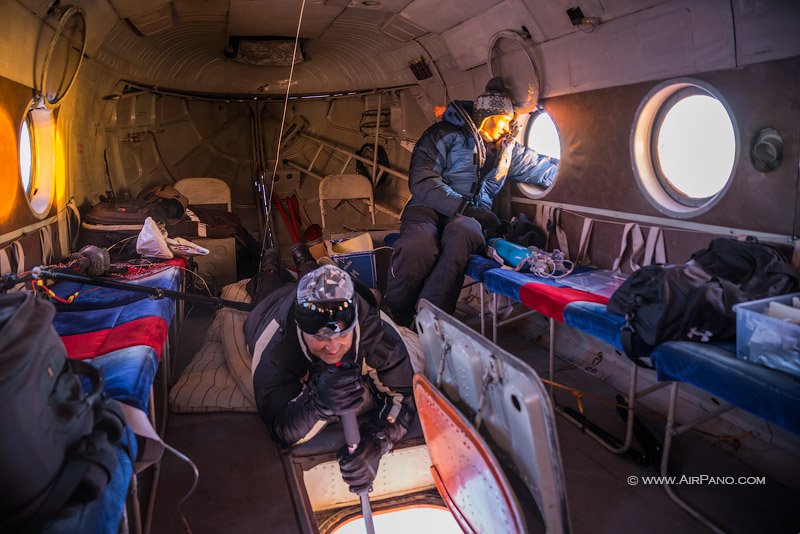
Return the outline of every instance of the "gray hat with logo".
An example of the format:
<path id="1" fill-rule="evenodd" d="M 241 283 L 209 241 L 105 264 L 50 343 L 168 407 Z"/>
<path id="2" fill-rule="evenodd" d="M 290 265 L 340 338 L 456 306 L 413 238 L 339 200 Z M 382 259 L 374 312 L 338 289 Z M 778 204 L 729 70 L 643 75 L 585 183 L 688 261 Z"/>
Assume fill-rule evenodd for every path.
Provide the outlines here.
<path id="1" fill-rule="evenodd" d="M 340 268 L 330 265 L 325 265 L 301 277 L 298 285 L 296 301 L 294 308 L 294 316 L 296 324 L 304 333 L 320 339 L 326 339 L 346 334 L 354 329 L 358 321 L 358 306 L 354 299 L 354 285 L 349 275 Z"/>
<path id="2" fill-rule="evenodd" d="M 354 286 L 349 274 L 338 267 L 330 265 L 325 265 L 307 274 L 300 279 L 297 290 L 296 303 L 301 304 L 308 302 L 321 302 L 339 300 L 353 301 L 354 296 Z"/>

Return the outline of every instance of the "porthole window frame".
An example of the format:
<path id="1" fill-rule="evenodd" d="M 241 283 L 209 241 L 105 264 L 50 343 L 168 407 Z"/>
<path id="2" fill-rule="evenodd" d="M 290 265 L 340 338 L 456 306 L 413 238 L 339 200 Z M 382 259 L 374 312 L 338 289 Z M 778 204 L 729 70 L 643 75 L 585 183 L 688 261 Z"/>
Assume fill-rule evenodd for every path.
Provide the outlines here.
<path id="1" fill-rule="evenodd" d="M 695 217 L 707 212 L 723 198 L 733 182 L 741 153 L 740 133 L 737 121 L 732 109 L 722 94 L 710 84 L 693 78 L 680 78 L 662 82 L 649 91 L 642 100 L 635 114 L 630 136 L 630 150 L 631 166 L 639 189 L 653 207 L 663 214 L 676 218 L 686 219 Z M 725 110 L 732 125 L 734 140 L 734 151 L 733 164 L 723 186 L 715 194 L 702 198 L 694 198 L 684 194 L 670 182 L 661 169 L 657 147 L 657 136 L 661 126 L 669 112 L 678 102 L 695 95 L 710 96 L 719 102 Z"/>
<path id="2" fill-rule="evenodd" d="M 55 117 L 53 111 L 47 108 L 39 101 L 33 101 L 26 109 L 25 115 L 20 125 L 20 142 L 22 129 L 27 123 L 31 140 L 31 172 L 29 189 L 25 194 L 28 206 L 32 214 L 38 219 L 44 219 L 51 211 L 55 197 L 56 189 L 56 132 Z M 24 193 L 24 183 L 22 183 L 22 170 L 18 151 L 18 161 L 20 165 L 19 181 Z M 21 145 L 19 141 L 18 146 L 21 150 Z"/>
<path id="3" fill-rule="evenodd" d="M 31 195 L 36 192 L 36 158 L 35 137 L 32 116 L 31 118 L 30 109 L 27 109 L 24 117 L 19 129 L 18 152 L 18 158 L 20 166 L 20 180 L 24 194 L 30 203 Z M 27 188 L 25 182 L 22 156 L 24 150 L 27 150 L 29 159 L 27 171 Z M 27 131 L 27 137 L 28 141 L 27 146 L 23 146 L 23 133 Z"/>
<path id="4" fill-rule="evenodd" d="M 557 183 L 561 173 L 561 164 L 564 158 L 558 157 L 559 166 L 552 183 L 549 187 L 545 188 L 531 184 L 517 183 L 519 190 L 527 197 L 533 199 L 541 199 L 548 195 Z M 523 137 L 524 145 L 529 148 L 529 137 L 534 121 L 538 115 L 544 114 L 548 116 L 554 124 L 559 141 L 561 143 L 561 135 L 558 126 L 550 113 L 542 106 L 536 106 L 538 107 L 526 115 L 528 115 L 525 125 Z"/>

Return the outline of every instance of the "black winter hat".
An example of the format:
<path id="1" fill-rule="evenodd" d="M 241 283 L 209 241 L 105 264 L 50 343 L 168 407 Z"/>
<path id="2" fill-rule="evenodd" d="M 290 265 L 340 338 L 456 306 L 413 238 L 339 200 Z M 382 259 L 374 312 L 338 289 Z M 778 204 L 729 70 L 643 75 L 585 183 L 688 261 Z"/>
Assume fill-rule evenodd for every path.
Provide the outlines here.
<path id="1" fill-rule="evenodd" d="M 484 93 L 477 97 L 473 108 L 472 117 L 477 127 L 479 127 L 485 118 L 494 115 L 509 115 L 513 116 L 514 112 L 513 104 L 502 77 L 493 77 L 487 82 Z"/>

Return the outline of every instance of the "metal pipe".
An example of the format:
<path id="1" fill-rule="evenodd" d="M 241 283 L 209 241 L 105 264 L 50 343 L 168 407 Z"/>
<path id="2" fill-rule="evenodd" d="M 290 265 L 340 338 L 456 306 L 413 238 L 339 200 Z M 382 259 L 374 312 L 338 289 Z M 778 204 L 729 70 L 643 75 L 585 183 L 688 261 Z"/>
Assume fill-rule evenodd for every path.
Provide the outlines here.
<path id="1" fill-rule="evenodd" d="M 378 94 L 377 114 L 373 154 L 372 170 L 372 174 L 371 178 L 373 185 L 376 183 L 377 173 L 377 165 L 379 145 L 379 137 L 382 109 L 382 93 Z"/>
<path id="2" fill-rule="evenodd" d="M 290 167 L 308 175 L 318 180 L 321 180 L 325 177 L 312 171 L 296 163 L 291 160 L 285 159 L 283 162 L 284 165 Z"/>
<path id="3" fill-rule="evenodd" d="M 274 233 L 271 222 L 271 214 L 270 199 L 268 199 L 265 171 L 266 163 L 264 152 L 263 127 L 261 116 L 262 109 L 259 102 L 255 101 L 251 106 L 253 117 L 251 124 L 252 144 L 254 165 L 257 170 L 258 174 L 256 178 L 256 187 L 261 205 L 263 221 L 262 236 L 262 252 L 274 245 Z"/>
<path id="4" fill-rule="evenodd" d="M 66 281 L 141 293 L 145 293 L 156 299 L 165 298 L 182 299 L 210 305 L 218 309 L 225 307 L 246 311 L 252 310 L 254 306 L 250 303 L 240 302 L 170 290 L 163 288 L 144 286 L 86 275 L 53 271 L 34 266 L 30 276 L 18 277 L 32 279 L 49 279 L 59 281 Z M 7 283 L 16 282 L 9 275 L 4 275 L 3 288 Z"/>
<path id="5" fill-rule="evenodd" d="M 254 202 L 261 207 L 259 214 L 260 235 L 262 242 L 266 238 L 267 232 L 267 221 L 266 219 L 267 209 L 263 204 L 263 196 L 261 192 L 263 187 L 263 181 L 261 177 L 261 170 L 262 168 L 260 160 L 256 127 L 256 122 L 260 120 L 257 105 L 256 103 L 250 103 L 249 107 L 251 110 L 250 129 L 251 137 L 251 152 L 253 163 L 253 168 L 255 175 L 251 184 L 253 188 L 254 198 Z"/>
<path id="6" fill-rule="evenodd" d="M 548 385 L 550 395 L 553 396 L 554 367 L 555 349 L 554 345 L 555 341 L 555 321 L 551 316 L 549 319 L 549 337 L 550 335 L 549 344 L 549 378 L 550 382 Z"/>
<path id="7" fill-rule="evenodd" d="M 315 137 L 305 133 L 301 133 L 300 136 L 302 137 L 330 148 L 334 151 L 343 153 L 347 155 L 351 155 L 353 159 L 355 159 L 364 163 L 372 165 L 372 161 L 348 150 L 339 147 Z M 383 165 L 377 165 L 377 168 L 387 173 L 402 179 L 409 180 L 407 175 Z"/>
<path id="8" fill-rule="evenodd" d="M 360 442 L 360 435 L 357 418 L 355 412 L 349 412 L 341 415 L 341 421 L 347 446 L 350 453 L 353 453 L 357 448 Z M 364 490 L 358 494 L 361 502 L 361 508 L 367 534 L 374 534 L 375 532 L 371 508 L 369 500 L 368 490 Z"/>

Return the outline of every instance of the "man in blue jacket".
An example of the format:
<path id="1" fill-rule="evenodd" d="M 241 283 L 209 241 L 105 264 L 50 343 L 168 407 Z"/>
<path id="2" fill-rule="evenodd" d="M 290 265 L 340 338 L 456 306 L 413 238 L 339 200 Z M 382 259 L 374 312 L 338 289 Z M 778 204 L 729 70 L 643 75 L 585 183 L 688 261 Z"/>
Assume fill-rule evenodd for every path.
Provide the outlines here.
<path id="1" fill-rule="evenodd" d="M 417 142 L 412 155 L 409 174 L 409 186 L 412 196 L 401 217 L 400 237 L 395 241 L 385 299 L 396 323 L 405 326 L 411 325 L 418 299 L 424 298 L 448 313 L 454 313 L 470 255 L 484 249 L 486 236 L 494 233 L 501 222 L 492 210 L 493 201 L 507 179 L 547 187 L 551 185 L 557 171 L 557 162 L 517 143 L 510 134 L 510 125 L 515 116 L 513 104 L 501 78 L 492 78 L 474 103 L 461 101 L 451 102 L 440 121 L 428 128 Z"/>

